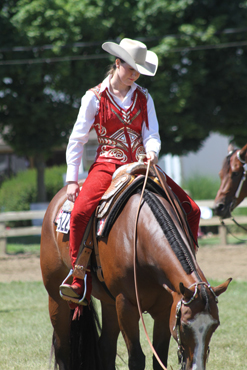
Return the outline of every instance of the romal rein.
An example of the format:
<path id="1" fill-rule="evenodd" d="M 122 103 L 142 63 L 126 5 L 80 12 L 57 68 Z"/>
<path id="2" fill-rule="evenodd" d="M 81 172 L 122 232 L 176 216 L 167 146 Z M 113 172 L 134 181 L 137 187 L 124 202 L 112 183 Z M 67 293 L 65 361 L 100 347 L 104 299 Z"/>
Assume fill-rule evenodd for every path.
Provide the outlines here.
<path id="1" fill-rule="evenodd" d="M 133 262 L 134 268 L 134 280 L 136 297 L 139 314 L 141 319 L 146 337 L 154 355 L 159 363 L 163 370 L 167 370 L 167 369 L 162 362 L 159 357 L 155 349 L 152 344 L 147 332 L 146 328 L 142 314 L 139 298 L 137 284 L 136 268 L 137 248 L 137 227 L 138 219 L 144 192 L 146 185 L 150 167 L 150 160 L 148 160 L 147 168 L 144 182 L 137 211 L 135 223 L 134 236 L 134 264 Z"/>

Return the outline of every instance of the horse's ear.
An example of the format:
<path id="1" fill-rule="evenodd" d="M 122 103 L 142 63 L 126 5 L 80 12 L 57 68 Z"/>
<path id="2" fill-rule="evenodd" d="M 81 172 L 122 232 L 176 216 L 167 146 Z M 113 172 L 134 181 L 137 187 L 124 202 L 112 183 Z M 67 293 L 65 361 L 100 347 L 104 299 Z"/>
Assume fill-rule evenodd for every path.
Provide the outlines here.
<path id="1" fill-rule="evenodd" d="M 180 291 L 182 295 L 183 295 L 185 299 L 190 300 L 192 297 L 194 293 L 189 289 L 185 287 L 183 283 L 181 281 L 179 284 Z"/>
<path id="2" fill-rule="evenodd" d="M 216 287 L 212 287 L 213 290 L 216 295 L 217 296 L 218 296 L 223 293 L 227 290 L 228 286 L 232 280 L 232 278 L 229 278 L 227 281 L 222 284 Z"/>
<path id="3" fill-rule="evenodd" d="M 241 159 L 245 161 L 247 164 L 247 144 L 241 149 L 239 154 Z"/>
<path id="4" fill-rule="evenodd" d="M 231 142 L 228 146 L 228 153 L 229 153 L 235 150 L 235 148 L 233 144 Z"/>

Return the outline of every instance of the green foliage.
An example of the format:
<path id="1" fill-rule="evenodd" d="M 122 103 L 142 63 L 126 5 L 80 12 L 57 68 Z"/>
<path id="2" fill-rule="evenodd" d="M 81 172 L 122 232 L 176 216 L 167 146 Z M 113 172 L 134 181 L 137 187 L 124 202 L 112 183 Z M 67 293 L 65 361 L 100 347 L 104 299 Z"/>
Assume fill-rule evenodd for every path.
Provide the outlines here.
<path id="1" fill-rule="evenodd" d="M 86 90 L 100 82 L 103 78 L 108 60 L 114 60 L 101 50 L 101 42 L 108 40 L 118 40 L 124 37 L 137 38 L 145 41 L 148 47 L 156 51 L 159 57 L 159 70 L 154 78 L 140 77 L 140 83 L 148 88 L 154 99 L 160 126 L 163 153 L 184 154 L 190 151 L 196 151 L 212 130 L 232 137 L 239 146 L 245 145 L 247 134 L 247 127 L 245 119 L 247 112 L 246 98 L 247 90 L 247 57 L 245 45 L 247 13 L 246 2 L 239 0 L 233 2 L 185 0 L 160 1 L 140 0 L 106 0 L 82 1 L 70 0 L 21 0 L 11 1 L 3 0 L 0 7 L 0 45 L 7 48 L 0 57 L 3 61 L 10 60 L 29 60 L 38 61 L 43 58 L 43 63 L 26 63 L 14 65 L 1 65 L 0 78 L 2 82 L 0 101 L 0 129 L 6 141 L 20 154 L 49 156 L 53 147 L 66 143 L 80 104 L 80 99 Z M 27 48 L 17 52 L 10 49 L 18 44 Z M 52 61 L 56 57 L 69 57 L 70 60 Z M 82 47 L 75 43 L 85 43 Z"/>
<path id="2" fill-rule="evenodd" d="M 36 202 L 36 196 L 37 194 L 35 184 L 35 170 L 27 170 L 20 172 L 14 177 L 9 180 L 4 181 L 0 189 L 0 209 L 2 212 L 9 211 L 15 211 L 30 210 L 30 203 Z"/>
<path id="3" fill-rule="evenodd" d="M 220 185 L 220 181 L 218 178 L 214 178 L 205 176 L 203 176 L 194 175 L 184 182 L 183 187 L 187 191 L 188 191 L 191 197 L 196 200 L 200 200 L 213 199 L 215 198 Z"/>
<path id="4" fill-rule="evenodd" d="M 162 142 L 162 153 L 170 153 L 179 155 L 198 150 L 205 139 L 214 131 L 230 136 L 239 147 L 246 143 L 247 133 L 247 106 L 246 102 L 247 86 L 246 21 L 247 23 L 246 1 L 225 2 L 221 0 L 200 1 L 196 0 L 159 0 L 155 1 L 147 0 L 80 0 L 2 0 L 0 7 L 0 43 L 1 47 L 0 62 L 13 61 L 18 64 L 1 65 L 0 72 L 1 89 L 0 94 L 0 132 L 9 145 L 20 155 L 40 156 L 45 159 L 51 155 L 52 149 L 66 143 L 77 114 L 81 97 L 88 89 L 102 81 L 108 63 L 114 59 L 100 49 L 103 41 L 110 40 L 119 41 L 123 36 L 143 40 L 149 48 L 154 50 L 159 55 L 159 68 L 155 77 L 149 78 L 142 76 L 138 82 L 149 90 L 154 99 L 159 123 Z M 25 47 L 17 51 L 12 48 L 18 45 Z M 23 60 L 34 61 L 18 63 Z"/>
<path id="5" fill-rule="evenodd" d="M 54 166 L 50 168 L 47 168 L 45 172 L 45 181 L 47 193 L 47 200 L 50 201 L 59 190 L 64 186 L 63 181 L 63 176 L 66 172 L 66 165 L 62 165 L 60 166 Z"/>
<path id="6" fill-rule="evenodd" d="M 33 169 L 20 172 L 14 177 L 9 180 L 4 181 L 0 189 L 0 209 L 2 212 L 11 211 L 15 211 L 30 210 L 30 203 L 34 203 L 37 202 L 36 179 L 36 171 Z M 45 174 L 45 181 L 47 192 L 47 198 L 49 202 L 55 194 L 63 187 L 63 180 L 62 176 L 66 170 L 66 166 L 56 166 L 46 169 Z"/>

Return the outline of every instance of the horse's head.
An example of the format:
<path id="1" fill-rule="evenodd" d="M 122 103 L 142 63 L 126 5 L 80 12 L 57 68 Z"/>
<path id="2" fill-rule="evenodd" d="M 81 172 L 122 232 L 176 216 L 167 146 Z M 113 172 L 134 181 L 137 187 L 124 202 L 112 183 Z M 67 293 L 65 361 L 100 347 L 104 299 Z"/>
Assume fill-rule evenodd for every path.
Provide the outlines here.
<path id="1" fill-rule="evenodd" d="M 247 144 L 240 150 L 236 150 L 231 147 L 228 155 L 223 162 L 223 166 L 220 172 L 221 184 L 215 199 L 213 208 L 214 214 L 222 218 L 222 219 L 226 218 L 231 217 L 231 211 L 238 206 L 247 195 L 247 183 L 246 179 L 247 167 Z"/>
<path id="2" fill-rule="evenodd" d="M 172 291 L 166 287 L 166 288 L 173 296 L 173 308 L 172 306 L 173 315 L 171 315 L 170 328 L 172 334 L 178 345 L 178 354 L 181 365 L 181 370 L 206 370 L 206 362 L 209 352 L 209 343 L 212 335 L 219 325 L 220 324 L 217 304 L 218 300 L 217 297 L 226 290 L 231 280 L 229 278 L 225 283 L 213 288 L 207 282 L 201 282 L 193 284 L 187 288 L 181 282 L 179 286 L 180 290 L 180 295 Z"/>

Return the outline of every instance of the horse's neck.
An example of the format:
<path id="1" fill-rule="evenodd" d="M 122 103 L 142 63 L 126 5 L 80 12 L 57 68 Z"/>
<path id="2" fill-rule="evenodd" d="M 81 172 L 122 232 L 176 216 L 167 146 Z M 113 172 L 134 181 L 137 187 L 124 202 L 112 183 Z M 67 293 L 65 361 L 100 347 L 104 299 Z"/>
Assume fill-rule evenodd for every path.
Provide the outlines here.
<path id="1" fill-rule="evenodd" d="M 152 233 L 149 238 L 146 236 L 144 241 L 146 250 L 146 255 L 150 254 L 149 255 L 150 265 L 155 265 L 157 273 L 159 272 L 165 276 L 176 290 L 177 291 L 180 282 L 183 282 L 185 286 L 189 286 L 194 283 L 205 279 L 205 278 L 197 262 L 195 257 L 190 248 L 190 246 L 186 246 L 186 244 L 175 246 L 172 247 L 163 233 L 161 229 L 157 229 L 156 239 L 155 240 Z M 150 250 L 150 244 L 149 240 L 152 240 L 153 239 L 152 247 Z"/>

